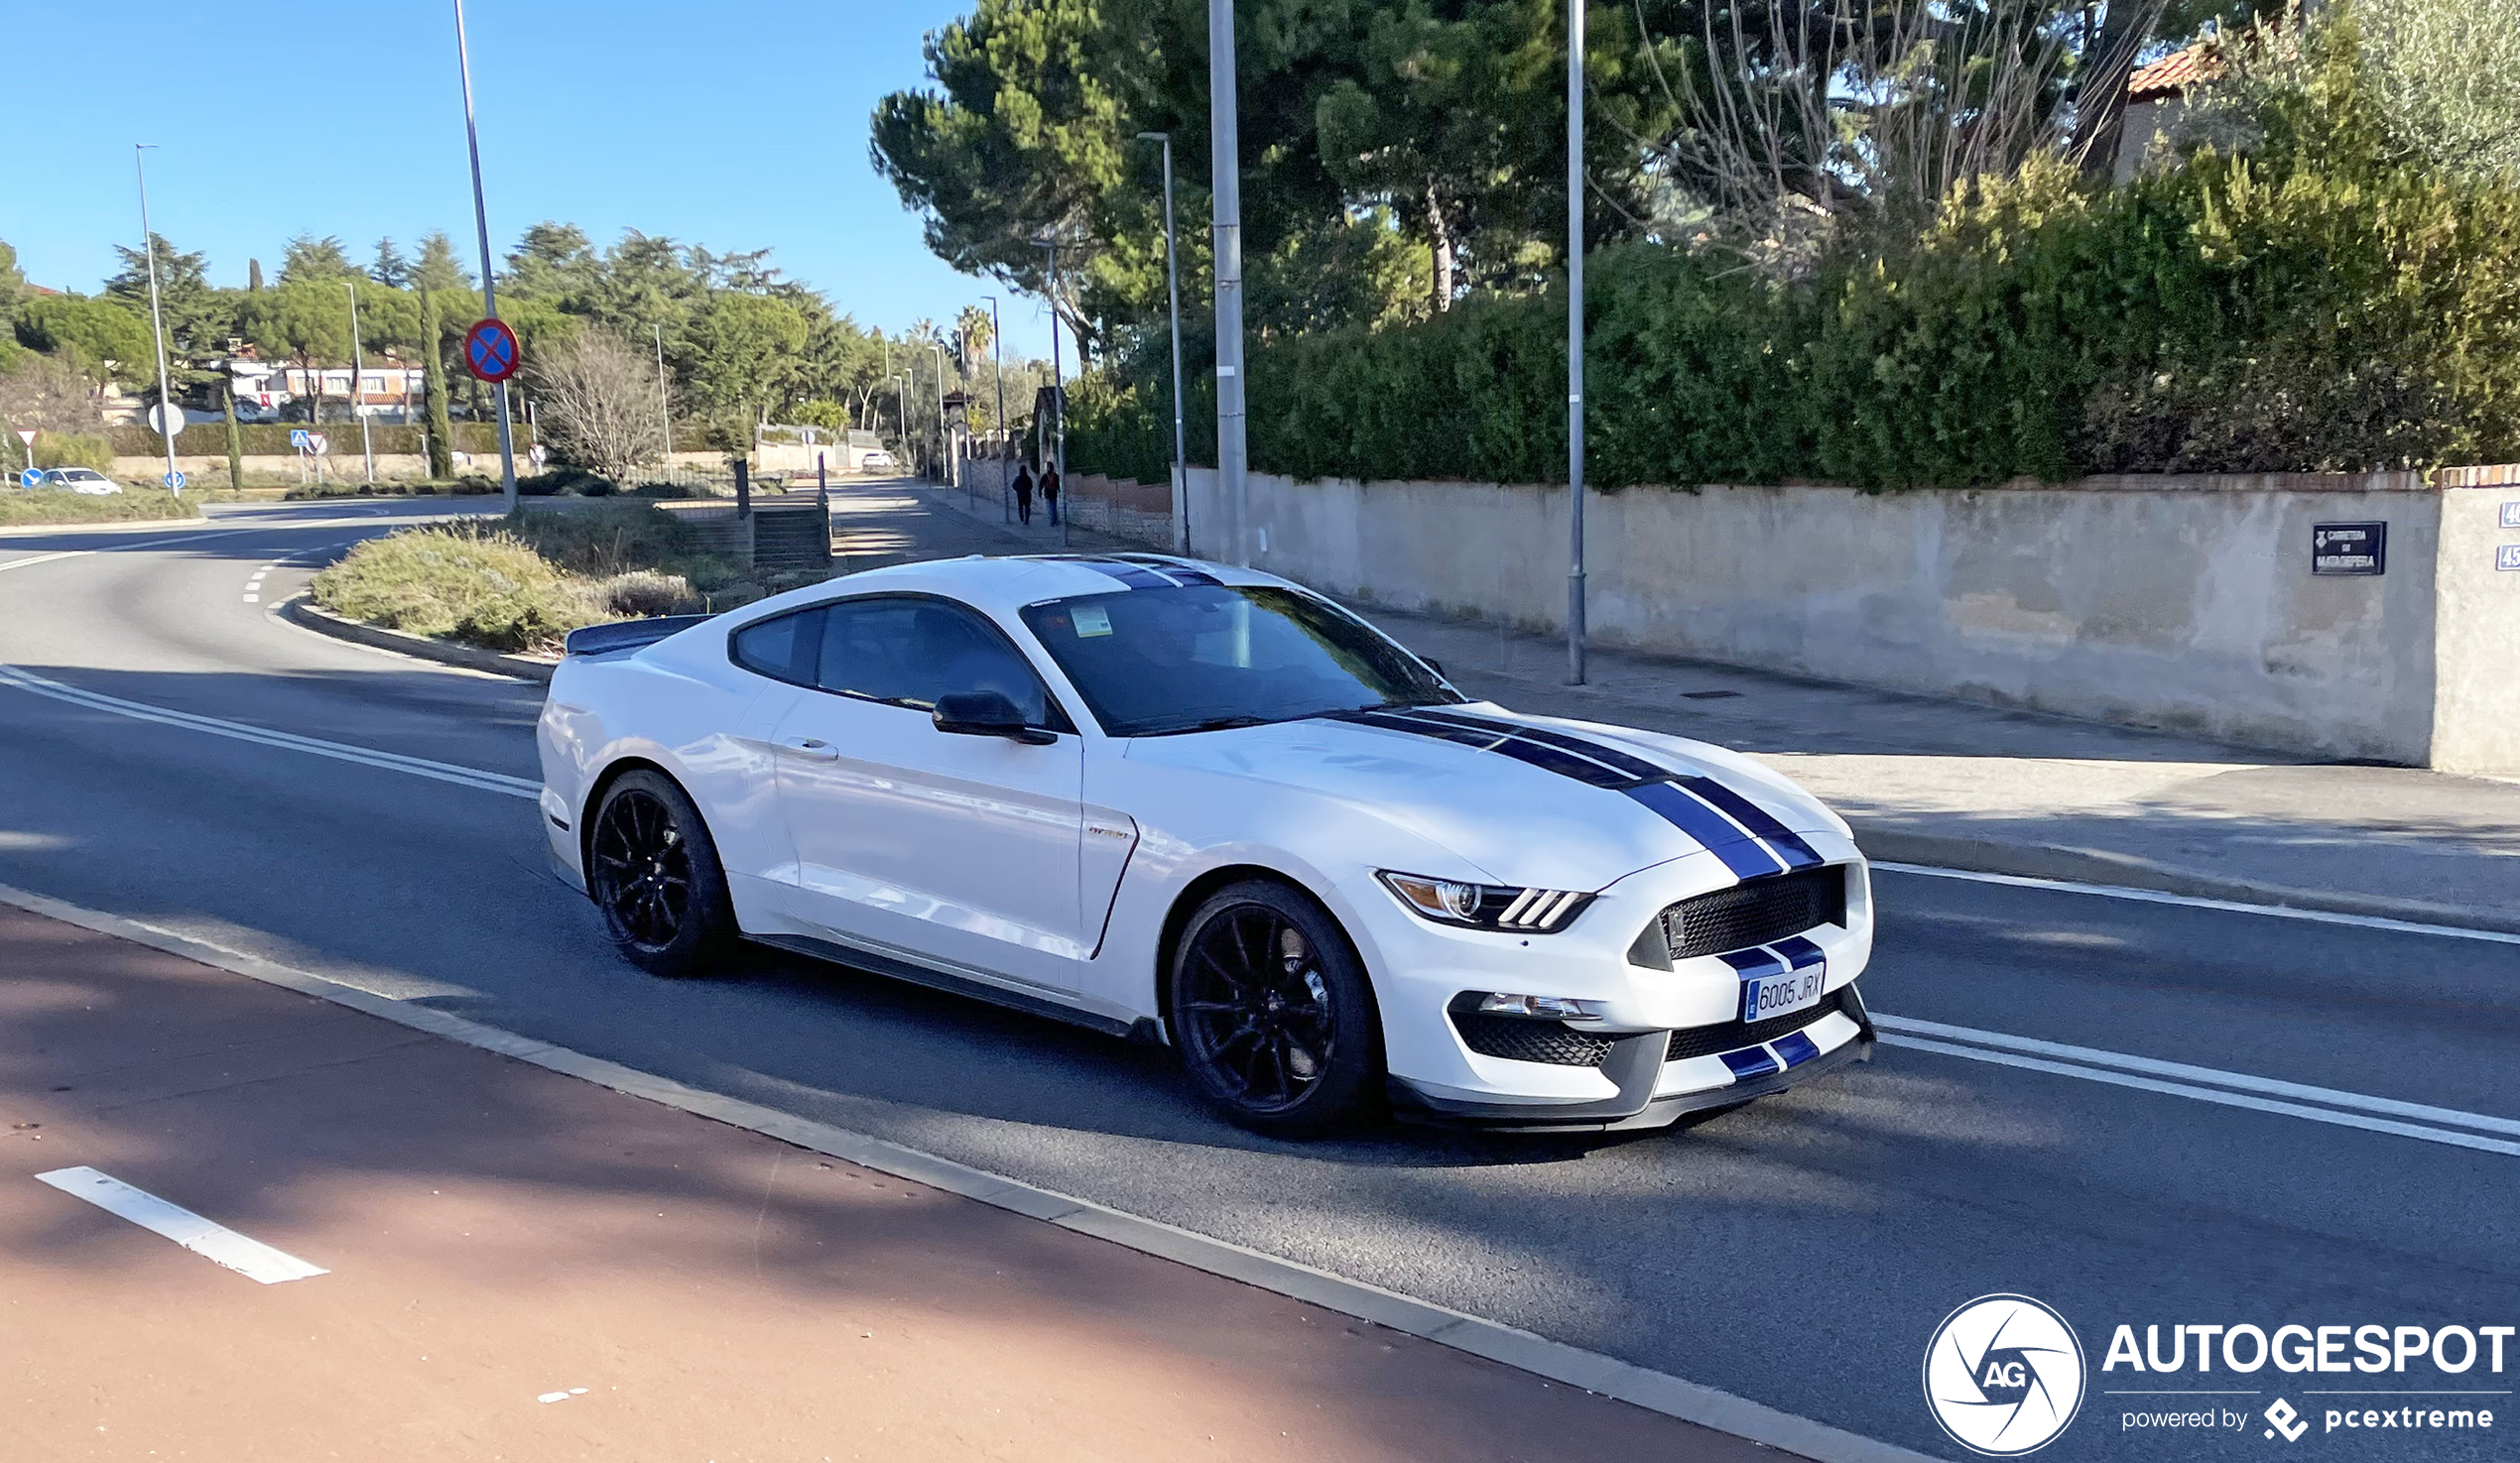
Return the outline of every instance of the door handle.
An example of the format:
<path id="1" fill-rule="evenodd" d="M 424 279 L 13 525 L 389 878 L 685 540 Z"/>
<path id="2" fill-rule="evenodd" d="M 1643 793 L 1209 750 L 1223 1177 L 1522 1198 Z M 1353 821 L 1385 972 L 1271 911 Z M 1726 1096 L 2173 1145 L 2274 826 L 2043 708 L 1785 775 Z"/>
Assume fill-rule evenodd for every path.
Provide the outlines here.
<path id="1" fill-rule="evenodd" d="M 825 760 L 837 759 L 839 750 L 821 739 L 808 737 L 782 738 L 779 744 L 782 749 L 803 756 Z"/>

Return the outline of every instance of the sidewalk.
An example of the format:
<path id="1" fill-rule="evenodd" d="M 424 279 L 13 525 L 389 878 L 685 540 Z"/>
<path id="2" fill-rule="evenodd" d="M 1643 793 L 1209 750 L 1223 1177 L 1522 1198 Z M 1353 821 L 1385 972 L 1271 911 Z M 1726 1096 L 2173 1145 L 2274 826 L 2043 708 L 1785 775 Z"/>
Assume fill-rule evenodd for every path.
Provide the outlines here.
<path id="1" fill-rule="evenodd" d="M 66 924 L 0 907 L 0 1368 L 12 1458 L 45 1459 L 1668 1459 L 1743 1463 L 1786 1455 L 1124 1248 Z M 90 1166 L 327 1271 L 264 1285 L 33 1178 L 76 1164 Z"/>
<path id="2" fill-rule="evenodd" d="M 1585 687 L 1567 686 L 1565 642 L 1476 624 L 1360 606 L 1403 644 L 1438 660 L 1461 690 L 1531 712 L 1622 724 L 1707 740 L 1755 755 L 1812 789 L 1851 821 L 1865 850 L 1877 859 L 2120 885 L 2414 920 L 2520 930 L 2520 781 L 2459 777 L 2416 769 L 2321 764 L 2187 737 L 1664 657 L 1594 648 Z M 1044 551 L 979 541 L 995 528 L 963 516 L 960 495 L 927 490 L 920 514 L 896 519 L 908 539 L 969 542 L 944 552 Z M 1079 531 L 1078 549 L 1130 548 Z"/>

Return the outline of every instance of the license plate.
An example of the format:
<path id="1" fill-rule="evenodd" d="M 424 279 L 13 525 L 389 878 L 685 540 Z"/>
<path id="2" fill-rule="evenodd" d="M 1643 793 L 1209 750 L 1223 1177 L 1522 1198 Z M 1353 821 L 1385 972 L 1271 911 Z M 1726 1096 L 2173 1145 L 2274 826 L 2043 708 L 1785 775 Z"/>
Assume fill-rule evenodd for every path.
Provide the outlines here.
<path id="1" fill-rule="evenodd" d="M 1826 982 L 1826 961 L 1783 973 L 1748 978 L 1743 981 L 1741 1021 L 1752 1024 L 1816 1006 L 1822 999 Z"/>

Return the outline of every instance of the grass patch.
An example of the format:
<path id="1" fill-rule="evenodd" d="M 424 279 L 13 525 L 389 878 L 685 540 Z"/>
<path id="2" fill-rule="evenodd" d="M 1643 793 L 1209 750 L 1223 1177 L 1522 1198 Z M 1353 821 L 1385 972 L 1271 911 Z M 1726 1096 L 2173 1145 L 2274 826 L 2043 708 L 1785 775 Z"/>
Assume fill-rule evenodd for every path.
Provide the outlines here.
<path id="1" fill-rule="evenodd" d="M 475 496 L 495 494 L 501 491 L 498 481 L 472 473 L 449 480 L 396 479 L 369 484 L 333 480 L 290 486 L 283 495 L 287 501 L 305 501 L 370 497 L 396 497 L 444 495 Z"/>
<path id="2" fill-rule="evenodd" d="M 104 523 L 199 517 L 199 504 L 191 494 L 181 498 L 163 489 L 127 489 L 119 494 L 91 496 L 57 489 L 10 489 L 0 492 L 0 528 L 44 525 Z"/>
<path id="3" fill-rule="evenodd" d="M 621 619 L 731 608 L 761 595 L 739 561 L 697 552 L 688 527 L 648 504 L 633 500 L 567 512 L 536 512 L 411 529 L 363 543 L 313 580 L 314 599 L 335 613 L 381 626 L 510 652 L 550 649 L 574 628 Z"/>

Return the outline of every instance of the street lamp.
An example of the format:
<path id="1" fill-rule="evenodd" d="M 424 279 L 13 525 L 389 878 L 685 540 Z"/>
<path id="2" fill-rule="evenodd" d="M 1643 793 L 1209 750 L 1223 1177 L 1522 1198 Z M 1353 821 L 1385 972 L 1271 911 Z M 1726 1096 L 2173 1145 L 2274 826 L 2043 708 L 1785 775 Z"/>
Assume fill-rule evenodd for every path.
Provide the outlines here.
<path id="1" fill-rule="evenodd" d="M 453 7 L 481 268 L 485 317 L 496 318 L 494 276 L 481 178 L 462 0 L 453 0 Z M 503 500 L 505 509 L 512 514 L 518 510 L 518 491 L 514 460 L 509 395 L 505 380 L 493 383 L 502 466 Z"/>
<path id="2" fill-rule="evenodd" d="M 180 494 L 174 451 L 175 438 L 181 425 L 171 404 L 168 367 L 155 253 L 155 238 L 150 224 L 145 185 L 145 152 L 157 145 L 135 144 L 135 162 L 144 231 L 144 254 L 147 262 L 153 329 L 153 344 L 158 373 L 160 404 L 160 424 L 166 463 L 165 486 L 173 493 Z M 32 452 L 29 448 L 29 467 L 33 465 Z"/>
<path id="3" fill-rule="evenodd" d="M 1052 317 L 1054 357 L 1054 423 L 1053 463 L 1063 494 L 1067 491 L 1064 450 L 1064 371 L 1059 333 L 1060 329 L 1057 289 L 1057 241 L 1046 238 L 1035 241 L 1049 251 L 1049 275 L 1047 289 Z M 1058 521 L 1062 531 L 1062 547 L 1068 547 L 1071 541 L 1070 524 L 1072 513 L 1058 513 Z"/>
<path id="4" fill-rule="evenodd" d="M 997 409 L 996 427 L 1000 437 L 998 456 L 1001 485 L 1002 510 L 1005 522 L 1012 522 L 1013 510 L 1007 484 L 1010 477 L 1005 465 L 1008 446 L 1012 440 L 1005 412 L 1003 384 L 1002 337 L 997 297 L 991 293 L 983 296 L 990 304 L 992 316 L 992 351 Z"/>
<path id="5" fill-rule="evenodd" d="M 348 295 L 350 322 L 353 336 L 353 368 L 349 394 L 351 410 L 359 422 L 362 431 L 364 481 L 372 487 L 374 480 L 374 458 L 371 427 L 367 415 L 362 411 L 363 379 L 363 352 L 356 301 L 355 280 L 344 280 L 345 291 Z"/>
<path id="6" fill-rule="evenodd" d="M 1208 0 L 1208 16 L 1211 107 L 1214 294 L 1216 321 L 1217 452 L 1218 488 L 1230 522 L 1225 533 L 1228 559 L 1239 566 L 1249 564 L 1246 484 L 1248 461 L 1244 381 L 1243 303 L 1235 53 L 1232 0 Z"/>
<path id="7" fill-rule="evenodd" d="M 1569 684 L 1585 683 L 1585 627 L 1583 387 L 1584 303 L 1583 264 L 1583 158 L 1582 154 L 1584 42 L 1584 0 L 1568 0 L 1570 61 L 1567 78 L 1568 131 L 1569 331 L 1569 394 L 1571 546 L 1568 625 Z"/>
<path id="8" fill-rule="evenodd" d="M 665 359 L 663 355 L 661 321 L 652 324 L 654 332 L 660 395 L 660 418 L 664 435 L 664 467 L 667 480 L 672 481 L 670 403 Z"/>
<path id="9" fill-rule="evenodd" d="M 944 362 L 942 340 L 932 342 L 935 355 L 936 383 L 936 423 L 937 462 L 941 485 L 950 487 L 951 473 L 945 424 L 945 393 L 943 381 Z"/>
<path id="10" fill-rule="evenodd" d="M 1174 526 L 1174 548 L 1177 553 L 1190 553 L 1187 490 L 1187 466 L 1181 358 L 1181 324 L 1175 225 L 1173 162 L 1170 133 L 1157 131 L 1141 131 L 1139 139 L 1159 142 L 1163 152 L 1167 269 L 1171 316 L 1171 341 L 1172 401 L 1176 442 L 1171 497 Z"/>

